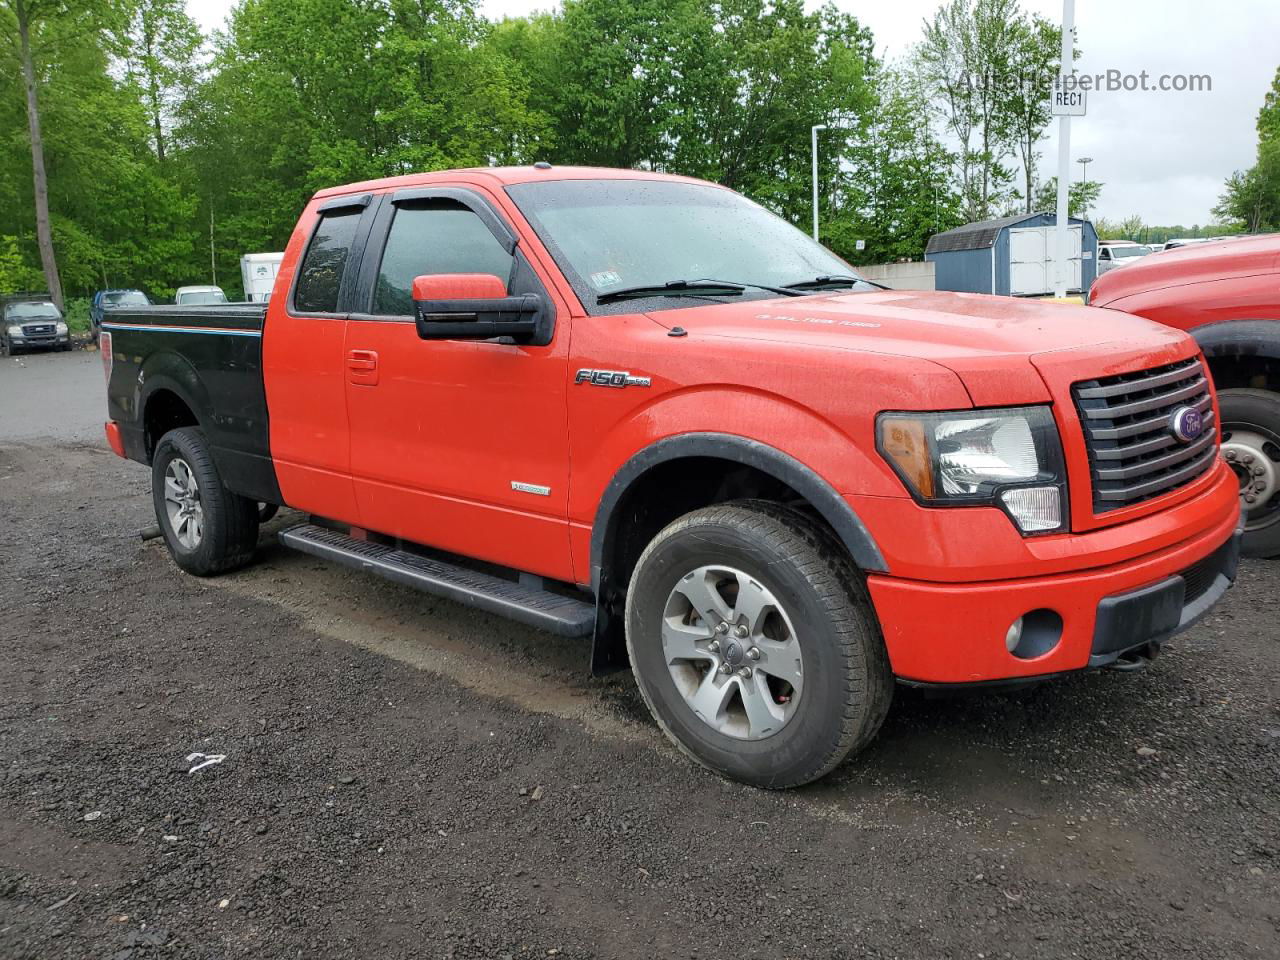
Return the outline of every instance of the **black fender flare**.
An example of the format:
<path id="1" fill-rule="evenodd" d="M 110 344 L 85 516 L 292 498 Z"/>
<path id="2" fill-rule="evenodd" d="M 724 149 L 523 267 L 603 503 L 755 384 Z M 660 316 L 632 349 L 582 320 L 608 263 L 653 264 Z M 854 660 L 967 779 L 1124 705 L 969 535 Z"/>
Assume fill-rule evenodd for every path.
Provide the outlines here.
<path id="1" fill-rule="evenodd" d="M 623 625 L 610 616 L 605 606 L 608 578 L 604 560 L 620 521 L 616 511 L 631 486 L 656 465 L 679 459 L 698 457 L 728 460 L 753 467 L 790 487 L 806 500 L 833 529 L 859 568 L 866 572 L 888 572 L 888 566 L 872 534 L 845 499 L 816 472 L 793 457 L 762 442 L 730 434 L 700 432 L 669 436 L 638 451 L 617 471 L 600 498 L 591 533 L 591 584 L 596 596 L 597 612 L 592 662 L 593 673 L 600 674 L 625 667 L 625 654 L 619 655 L 617 640 Z"/>
<path id="2" fill-rule="evenodd" d="M 137 416 L 136 427 L 145 445 L 145 427 L 147 406 L 155 394 L 163 390 L 173 393 L 187 406 L 201 427 L 205 427 L 212 406 L 206 388 L 193 367 L 176 353 L 161 352 L 149 357 L 140 372 L 137 400 Z M 151 450 L 146 450 L 148 463 Z"/>
<path id="3" fill-rule="evenodd" d="M 1256 357 L 1280 361 L 1280 320 L 1254 319 L 1243 319 L 1213 323 L 1193 328 L 1188 332 L 1196 341 L 1207 359 L 1217 358 Z"/>

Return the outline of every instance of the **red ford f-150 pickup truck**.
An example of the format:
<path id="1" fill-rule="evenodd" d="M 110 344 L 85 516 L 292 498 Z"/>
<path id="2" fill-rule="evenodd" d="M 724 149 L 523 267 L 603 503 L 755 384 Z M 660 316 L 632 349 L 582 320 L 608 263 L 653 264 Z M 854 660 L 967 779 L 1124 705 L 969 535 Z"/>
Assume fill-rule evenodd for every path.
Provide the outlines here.
<path id="1" fill-rule="evenodd" d="M 1191 333 L 1201 348 L 1219 394 L 1223 455 L 1236 474 L 1246 519 L 1242 551 L 1258 557 L 1280 557 L 1280 236 L 1272 235 L 1196 244 L 1165 252 L 1099 278 L 1090 292 L 1090 304 L 1132 313 Z"/>
<path id="2" fill-rule="evenodd" d="M 1216 401 L 1198 345 L 1184 333 L 1119 313 L 982 296 L 885 290 L 858 278 L 848 265 L 767 210 L 720 186 L 674 176 L 540 165 L 415 175 L 324 190 L 308 204 L 290 240 L 269 305 L 119 309 L 103 325 L 112 448 L 151 467 L 156 514 L 175 562 L 199 576 L 230 570 L 253 556 L 260 503 L 288 505 L 310 517 L 279 534 L 284 544 L 568 635 L 593 636 L 593 669 L 631 667 L 657 722 L 689 756 L 733 778 L 777 788 L 815 780 L 874 737 L 896 682 L 942 686 L 1018 683 L 1100 666 L 1137 666 L 1206 611 L 1234 581 L 1238 551 L 1238 481 L 1219 456 Z"/>

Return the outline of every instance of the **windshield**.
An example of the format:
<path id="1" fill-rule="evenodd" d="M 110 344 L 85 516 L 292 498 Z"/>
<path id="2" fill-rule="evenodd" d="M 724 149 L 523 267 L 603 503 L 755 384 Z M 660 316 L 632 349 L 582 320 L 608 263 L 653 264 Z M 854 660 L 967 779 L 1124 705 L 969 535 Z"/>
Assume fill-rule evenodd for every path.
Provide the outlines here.
<path id="1" fill-rule="evenodd" d="M 1110 248 L 1112 256 L 1116 259 L 1138 257 L 1143 256 L 1153 252 L 1151 248 L 1146 246 L 1135 246 L 1127 247 L 1114 247 Z"/>
<path id="2" fill-rule="evenodd" d="M 103 294 L 104 305 L 113 307 L 126 306 L 147 306 L 150 302 L 147 297 L 139 291 L 126 291 Z"/>
<path id="3" fill-rule="evenodd" d="M 218 289 L 213 291 L 200 291 L 186 292 L 177 296 L 176 303 L 182 305 L 203 305 L 228 303 L 224 293 Z"/>
<path id="4" fill-rule="evenodd" d="M 654 310 L 715 302 L 705 294 L 640 298 L 599 305 L 597 298 L 612 291 L 708 278 L 726 282 L 782 287 L 831 276 L 856 277 L 849 265 L 782 219 L 732 191 L 708 185 L 668 181 L 619 179 L 547 181 L 512 185 L 507 190 L 547 246 L 588 311 L 595 314 Z M 777 296 L 773 292 L 748 289 L 737 296 L 756 298 Z"/>
<path id="5" fill-rule="evenodd" d="M 25 302 L 10 304 L 5 312 L 8 319 L 25 321 L 38 320 L 61 320 L 61 314 L 55 305 L 51 303 Z"/>

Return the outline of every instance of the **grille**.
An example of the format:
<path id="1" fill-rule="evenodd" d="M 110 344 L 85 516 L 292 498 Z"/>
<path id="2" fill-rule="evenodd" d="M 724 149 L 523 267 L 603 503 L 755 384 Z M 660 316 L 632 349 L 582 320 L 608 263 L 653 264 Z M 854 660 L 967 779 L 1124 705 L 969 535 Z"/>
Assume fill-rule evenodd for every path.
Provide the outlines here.
<path id="1" fill-rule="evenodd" d="M 54 333 L 54 326 L 50 324 L 44 325 L 27 325 L 23 327 L 24 333 L 27 336 L 45 335 Z"/>
<path id="2" fill-rule="evenodd" d="M 1161 367 L 1078 383 L 1072 389 L 1084 431 L 1090 464 L 1095 515 L 1149 500 L 1192 482 L 1212 467 L 1218 448 L 1218 433 L 1204 370 L 1198 357 Z M 1172 433 L 1171 421 L 1173 412 L 1188 405 L 1203 416 L 1203 433 L 1191 443 L 1183 443 Z"/>

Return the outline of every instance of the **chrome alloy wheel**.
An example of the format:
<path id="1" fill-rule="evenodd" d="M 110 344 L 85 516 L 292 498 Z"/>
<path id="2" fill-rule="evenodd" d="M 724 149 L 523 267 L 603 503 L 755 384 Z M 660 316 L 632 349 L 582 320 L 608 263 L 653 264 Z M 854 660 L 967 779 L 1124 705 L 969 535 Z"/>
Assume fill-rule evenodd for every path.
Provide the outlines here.
<path id="1" fill-rule="evenodd" d="M 794 716 L 803 690 L 803 656 L 788 614 L 767 587 L 744 572 L 726 566 L 701 566 L 682 577 L 670 592 L 664 611 L 662 625 L 663 652 L 672 680 L 691 710 L 706 724 L 728 737 L 757 741 L 777 733 Z"/>
<path id="2" fill-rule="evenodd" d="M 182 546 L 188 550 L 196 550 L 202 541 L 204 518 L 198 483 L 188 463 L 180 457 L 176 457 L 167 464 L 164 476 L 164 500 L 166 512 L 171 530 Z"/>
<path id="3" fill-rule="evenodd" d="M 1273 436 L 1270 432 L 1254 425 L 1224 423 L 1222 454 L 1235 473 L 1240 484 L 1241 506 L 1246 514 L 1246 530 L 1253 530 L 1268 526 L 1280 519 L 1280 437 Z"/>

